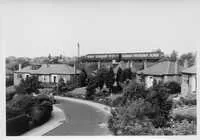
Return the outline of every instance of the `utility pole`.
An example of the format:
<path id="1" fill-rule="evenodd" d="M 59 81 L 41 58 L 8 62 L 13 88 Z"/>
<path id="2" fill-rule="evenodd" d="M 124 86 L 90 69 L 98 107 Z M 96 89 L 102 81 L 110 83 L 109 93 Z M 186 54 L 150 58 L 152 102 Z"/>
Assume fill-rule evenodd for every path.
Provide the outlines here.
<path id="1" fill-rule="evenodd" d="M 77 65 L 79 69 L 79 63 L 80 51 L 80 45 L 78 41 L 77 46 L 77 54 L 78 52 L 77 57 L 77 62 L 78 64 Z"/>
<path id="2" fill-rule="evenodd" d="M 80 50 L 80 46 L 78 41 L 77 46 L 77 59 L 75 59 L 74 66 L 75 70 L 75 74 L 77 74 L 77 66 L 79 69 L 79 60 Z"/>

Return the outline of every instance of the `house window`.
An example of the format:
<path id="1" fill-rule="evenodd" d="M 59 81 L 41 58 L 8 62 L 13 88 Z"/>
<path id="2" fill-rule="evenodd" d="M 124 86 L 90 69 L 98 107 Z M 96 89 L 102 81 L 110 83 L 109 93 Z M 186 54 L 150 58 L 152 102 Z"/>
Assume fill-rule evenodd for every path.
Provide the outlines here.
<path id="1" fill-rule="evenodd" d="M 54 76 L 53 79 L 54 83 L 56 83 L 56 76 Z"/>

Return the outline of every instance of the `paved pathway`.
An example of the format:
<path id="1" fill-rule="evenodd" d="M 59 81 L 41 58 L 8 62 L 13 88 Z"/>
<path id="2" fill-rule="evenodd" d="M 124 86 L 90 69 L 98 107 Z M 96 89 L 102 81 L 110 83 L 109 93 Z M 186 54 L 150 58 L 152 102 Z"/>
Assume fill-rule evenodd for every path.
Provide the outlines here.
<path id="1" fill-rule="evenodd" d="M 76 135 L 74 136 L 81 135 L 111 135 L 111 134 L 107 127 L 108 114 L 107 114 L 104 112 L 86 104 L 70 101 L 71 100 L 58 99 L 60 102 L 61 103 L 57 106 L 64 110 L 67 119 L 66 122 L 53 130 L 45 134 L 45 135 L 50 136 L 57 136 Z"/>

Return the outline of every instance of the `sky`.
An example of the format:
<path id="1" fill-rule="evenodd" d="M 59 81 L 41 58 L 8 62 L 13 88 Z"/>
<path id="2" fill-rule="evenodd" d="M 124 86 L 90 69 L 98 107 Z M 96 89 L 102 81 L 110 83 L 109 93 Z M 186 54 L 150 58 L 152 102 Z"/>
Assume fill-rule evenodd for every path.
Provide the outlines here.
<path id="1" fill-rule="evenodd" d="M 180 54 L 190 52 L 194 52 L 197 48 L 197 43 L 199 43 L 200 35 L 200 2 L 190 0 L 186 1 L 180 0 L 132 0 L 134 1 L 126 0 L 83 0 L 33 0 L 11 0 L 3 5 L 2 31 L 2 39 L 5 50 L 6 56 L 29 57 L 48 56 L 49 52 L 52 56 L 60 54 L 71 57 L 77 55 L 77 41 L 80 45 L 80 54 L 83 55 L 91 53 L 98 53 L 137 52 L 152 51 L 160 48 L 164 53 L 168 54 L 175 50 Z"/>

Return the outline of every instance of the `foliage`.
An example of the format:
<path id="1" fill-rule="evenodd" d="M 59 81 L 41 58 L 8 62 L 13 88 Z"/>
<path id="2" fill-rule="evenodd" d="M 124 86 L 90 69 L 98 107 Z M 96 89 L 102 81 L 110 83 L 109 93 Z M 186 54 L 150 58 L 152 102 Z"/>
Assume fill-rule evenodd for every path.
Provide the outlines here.
<path id="1" fill-rule="evenodd" d="M 30 126 L 29 128 L 29 123 L 30 119 L 29 118 L 26 114 L 22 114 L 22 115 L 15 116 L 15 117 L 10 119 L 6 121 L 6 136 L 17 136 L 22 134 L 29 130 Z"/>
<path id="2" fill-rule="evenodd" d="M 109 88 L 109 89 L 111 93 L 113 89 L 113 85 L 115 80 L 114 75 L 113 68 L 110 68 L 109 71 L 108 70 L 105 77 L 105 81 L 104 81 L 108 88 Z"/>
<path id="3" fill-rule="evenodd" d="M 193 135 L 197 133 L 197 126 L 196 122 L 192 121 L 190 122 L 186 120 L 181 120 L 183 121 L 178 122 L 180 121 L 175 122 L 174 125 L 173 130 L 172 128 L 173 134 L 174 135 Z"/>
<path id="4" fill-rule="evenodd" d="M 116 79 L 117 83 L 122 82 L 120 81 L 124 81 L 123 74 L 123 72 L 121 68 L 119 67 L 117 72 L 117 76 Z"/>
<path id="5" fill-rule="evenodd" d="M 38 81 L 38 77 L 37 76 L 33 76 L 31 77 L 30 77 L 24 80 L 25 79 L 22 79 L 19 85 L 19 86 L 16 87 L 16 93 L 21 94 L 30 94 L 34 92 L 34 93 L 38 94 L 39 92 L 38 88 L 39 88 L 41 83 Z"/>
<path id="6" fill-rule="evenodd" d="M 27 95 L 16 95 L 18 96 L 14 96 L 14 98 L 6 104 L 6 118 L 8 119 L 16 116 L 21 114 L 29 112 L 30 109 L 35 103 L 33 96 Z"/>
<path id="7" fill-rule="evenodd" d="M 128 86 L 124 88 L 122 97 L 115 99 L 118 101 L 113 101 L 113 103 L 120 102 L 117 104 L 115 104 L 117 107 L 109 121 L 109 127 L 113 133 L 114 132 L 117 135 L 150 135 L 148 134 L 153 135 L 157 133 L 157 128 L 162 128 L 167 127 L 171 124 L 169 123 L 171 116 L 170 118 L 170 114 L 172 107 L 172 101 L 168 99 L 169 95 L 169 90 L 161 83 L 156 85 L 152 88 L 147 90 L 145 90 L 144 85 L 133 81 L 128 84 Z"/>
<path id="8" fill-rule="evenodd" d="M 144 84 L 137 83 L 136 81 L 131 81 L 123 90 L 124 104 L 127 103 L 132 102 L 132 101 L 137 99 L 140 98 L 145 98 L 147 93 L 146 92 L 144 86 Z"/>
<path id="9" fill-rule="evenodd" d="M 183 66 L 184 65 L 184 61 L 187 60 L 188 62 L 188 67 L 189 67 L 195 64 L 196 58 L 196 54 L 195 54 L 191 52 L 184 54 L 182 54 L 179 59 L 179 64 Z"/>
<path id="10" fill-rule="evenodd" d="M 79 77 L 80 77 L 80 87 L 84 87 L 86 85 L 87 75 L 86 71 L 83 69 L 82 70 Z"/>
<path id="11" fill-rule="evenodd" d="M 169 89 L 169 93 L 172 94 L 176 94 L 181 92 L 181 88 L 180 84 L 174 81 L 170 81 L 170 82 L 165 83 L 165 87 Z"/>
<path id="12" fill-rule="evenodd" d="M 14 84 L 13 77 L 14 76 L 7 78 L 6 79 L 6 87 L 12 86 Z"/>
<path id="13" fill-rule="evenodd" d="M 65 93 L 66 89 L 66 85 L 63 78 L 60 78 L 56 87 L 54 88 L 56 88 L 56 92 L 58 95 L 62 95 L 64 91 Z"/>
<path id="14" fill-rule="evenodd" d="M 6 90 L 6 101 L 7 101 L 11 100 L 16 93 L 16 89 L 15 86 L 9 86 L 11 87 L 7 87 Z"/>
<path id="15" fill-rule="evenodd" d="M 94 99 L 95 90 L 98 86 L 98 84 L 96 80 L 96 77 L 90 77 L 87 88 L 86 89 L 86 99 L 90 100 Z"/>
<path id="16" fill-rule="evenodd" d="M 170 58 L 168 58 L 172 61 L 176 61 L 178 59 L 178 55 L 177 51 L 173 50 L 171 54 L 170 53 Z"/>
<path id="17" fill-rule="evenodd" d="M 132 73 L 130 68 L 128 68 L 123 71 L 124 75 L 124 79 L 132 79 L 132 77 L 133 73 Z"/>
<path id="18" fill-rule="evenodd" d="M 11 101 L 7 102 L 6 107 L 6 119 L 8 120 L 12 119 L 17 116 L 23 115 L 28 116 L 28 121 L 29 126 L 26 128 L 30 129 L 34 127 L 42 124 L 48 120 L 51 116 L 51 113 L 53 109 L 52 103 L 53 105 L 53 100 L 48 96 L 44 94 L 40 95 L 39 95 L 35 97 L 31 95 L 25 94 L 16 94 Z M 20 131 L 24 129 L 23 126 L 18 126 Z M 13 121 L 9 123 L 15 123 L 15 121 Z M 12 124 L 9 125 L 12 126 Z"/>

